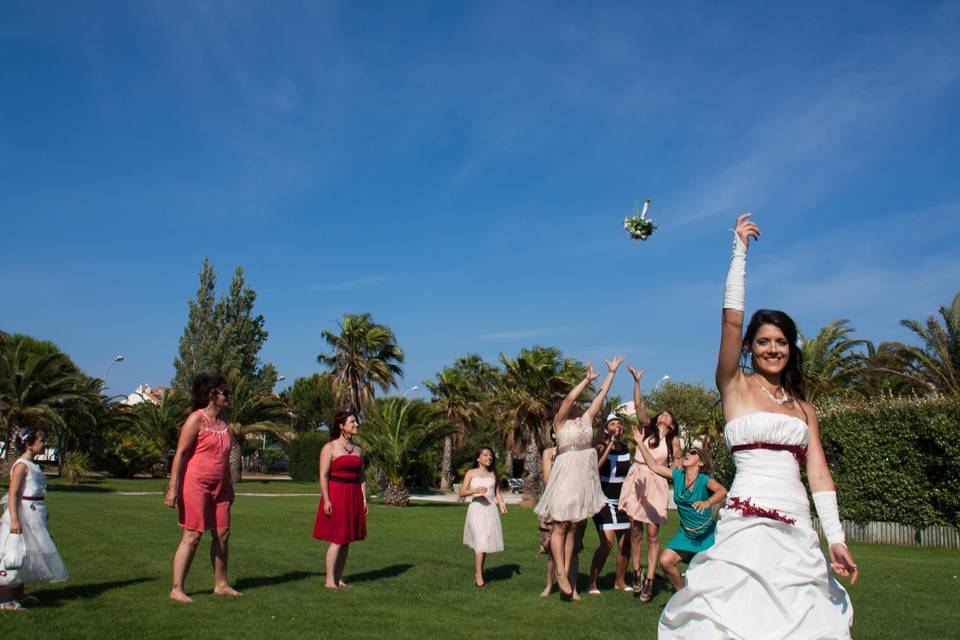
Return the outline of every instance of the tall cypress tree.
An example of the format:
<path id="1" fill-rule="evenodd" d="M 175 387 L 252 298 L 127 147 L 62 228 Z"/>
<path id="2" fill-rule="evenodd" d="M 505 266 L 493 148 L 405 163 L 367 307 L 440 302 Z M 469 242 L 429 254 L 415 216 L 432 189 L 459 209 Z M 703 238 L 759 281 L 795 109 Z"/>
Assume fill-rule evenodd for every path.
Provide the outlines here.
<path id="1" fill-rule="evenodd" d="M 229 291 L 216 300 L 216 272 L 205 257 L 199 276 L 200 283 L 195 300 L 188 301 L 189 312 L 187 324 L 179 343 L 179 355 L 174 362 L 176 372 L 172 385 L 177 388 L 188 388 L 191 379 L 200 372 L 220 374 L 249 380 L 258 390 L 270 391 L 276 382 L 276 371 L 272 364 L 260 364 L 259 353 L 268 336 L 263 315 L 253 313 L 257 294 L 252 288 L 245 286 L 243 270 L 239 265 L 235 270 Z"/>

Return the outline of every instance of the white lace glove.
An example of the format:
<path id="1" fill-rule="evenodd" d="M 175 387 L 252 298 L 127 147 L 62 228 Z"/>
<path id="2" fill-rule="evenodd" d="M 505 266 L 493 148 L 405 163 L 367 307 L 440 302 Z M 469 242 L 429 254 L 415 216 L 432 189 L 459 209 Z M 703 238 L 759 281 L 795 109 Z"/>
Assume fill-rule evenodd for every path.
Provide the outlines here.
<path id="1" fill-rule="evenodd" d="M 837 500 L 835 491 L 821 491 L 812 493 L 813 499 L 822 529 L 829 545 L 838 544 L 845 544 L 845 535 L 840 520 Z"/>
<path id="2" fill-rule="evenodd" d="M 734 238 L 731 261 L 729 266 L 724 294 L 723 308 L 744 311 L 745 289 L 745 270 L 747 246 L 734 231 Z"/>

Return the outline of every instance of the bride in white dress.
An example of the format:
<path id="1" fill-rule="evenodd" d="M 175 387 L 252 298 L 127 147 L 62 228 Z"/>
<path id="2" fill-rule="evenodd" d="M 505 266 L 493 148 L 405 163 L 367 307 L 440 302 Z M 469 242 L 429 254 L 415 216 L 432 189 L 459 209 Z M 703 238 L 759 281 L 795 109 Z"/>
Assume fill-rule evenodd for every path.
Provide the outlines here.
<path id="1" fill-rule="evenodd" d="M 696 556 L 688 568 L 685 585 L 666 605 L 659 623 L 659 638 L 734 639 L 849 639 L 854 612 L 848 595 L 829 571 L 857 582 L 858 569 L 845 543 L 837 507 L 835 487 L 823 452 L 815 407 L 803 400 L 802 361 L 795 324 L 783 311 L 757 310 L 743 336 L 745 256 L 750 237 L 759 240 L 759 230 L 746 213 L 738 218 L 724 301 L 721 345 L 716 377 L 726 421 L 725 438 L 736 463 L 736 475 L 719 518 L 714 546 Z M 812 525 L 807 492 L 800 478 L 800 464 L 804 464 L 812 494 L 829 546 L 829 561 L 824 558 L 818 535 Z M 741 352 L 749 352 L 753 374 L 747 376 L 739 367 Z"/>

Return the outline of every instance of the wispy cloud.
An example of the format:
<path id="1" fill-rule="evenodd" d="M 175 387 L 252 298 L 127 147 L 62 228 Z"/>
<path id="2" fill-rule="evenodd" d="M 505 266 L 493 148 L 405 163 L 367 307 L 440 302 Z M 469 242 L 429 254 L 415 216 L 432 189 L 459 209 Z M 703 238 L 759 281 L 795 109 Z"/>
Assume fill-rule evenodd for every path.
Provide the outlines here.
<path id="1" fill-rule="evenodd" d="M 682 214 L 673 224 L 690 224 L 719 214 L 730 215 L 743 210 L 791 200 L 820 201 L 849 169 L 871 160 L 856 148 L 866 136 L 873 136 L 879 127 L 904 109 L 956 83 L 960 75 L 960 44 L 953 21 L 942 21 L 935 15 L 926 31 L 871 42 L 839 64 L 834 74 L 826 74 L 822 82 L 806 92 L 782 96 L 778 103 L 764 108 L 771 115 L 760 119 L 746 136 L 748 144 L 719 171 L 680 197 L 672 208 Z"/>
<path id="2" fill-rule="evenodd" d="M 542 327 L 540 328 L 510 330 L 488 333 L 476 336 L 477 339 L 486 340 L 508 340 L 531 339 L 536 339 L 554 336 L 569 333 L 570 329 L 562 327 Z"/>
<path id="3" fill-rule="evenodd" d="M 317 291 L 343 291 L 357 289 L 382 284 L 388 281 L 388 277 L 383 275 L 373 275 L 360 278 L 337 282 L 317 284 L 313 287 Z"/>

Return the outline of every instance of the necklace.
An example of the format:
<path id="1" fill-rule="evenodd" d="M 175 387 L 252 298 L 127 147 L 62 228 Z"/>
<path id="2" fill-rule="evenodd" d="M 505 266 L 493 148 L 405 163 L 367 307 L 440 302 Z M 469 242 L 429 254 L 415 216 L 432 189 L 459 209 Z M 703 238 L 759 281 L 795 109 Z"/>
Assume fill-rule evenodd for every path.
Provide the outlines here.
<path id="1" fill-rule="evenodd" d="M 346 443 L 349 440 L 345 440 L 341 435 L 340 442 L 341 446 L 347 454 L 353 454 L 355 446 L 351 441 L 350 443 L 349 449 Z"/>
<path id="2" fill-rule="evenodd" d="M 782 393 L 782 398 L 776 397 L 763 383 L 758 380 L 758 383 L 762 391 L 766 394 L 768 398 L 779 406 L 781 406 L 793 399 L 781 386 L 778 386 L 777 391 Z"/>

